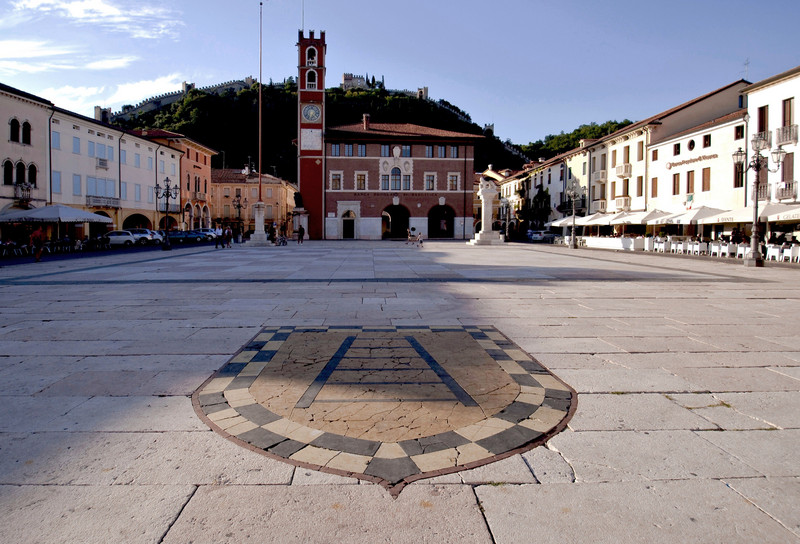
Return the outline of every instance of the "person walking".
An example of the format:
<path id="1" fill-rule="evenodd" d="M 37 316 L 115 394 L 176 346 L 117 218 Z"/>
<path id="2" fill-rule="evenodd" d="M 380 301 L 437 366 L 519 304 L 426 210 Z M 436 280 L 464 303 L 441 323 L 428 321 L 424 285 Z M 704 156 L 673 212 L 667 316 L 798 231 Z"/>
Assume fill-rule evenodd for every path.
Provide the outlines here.
<path id="1" fill-rule="evenodd" d="M 224 247 L 231 248 L 232 236 L 233 238 L 232 230 L 230 227 L 226 227 L 224 234 L 224 239 L 223 241 Z"/>
<path id="2" fill-rule="evenodd" d="M 35 258 L 35 262 L 40 262 L 44 247 L 45 237 L 41 227 L 39 226 L 30 234 L 30 245 L 32 249 L 33 254 Z"/>
<path id="3" fill-rule="evenodd" d="M 222 246 L 223 242 L 223 231 L 222 229 L 218 224 L 214 231 L 215 237 L 215 248 L 219 248 Z"/>
<path id="4" fill-rule="evenodd" d="M 302 224 L 298 227 L 298 244 L 303 244 L 303 239 L 305 234 L 305 230 Z"/>

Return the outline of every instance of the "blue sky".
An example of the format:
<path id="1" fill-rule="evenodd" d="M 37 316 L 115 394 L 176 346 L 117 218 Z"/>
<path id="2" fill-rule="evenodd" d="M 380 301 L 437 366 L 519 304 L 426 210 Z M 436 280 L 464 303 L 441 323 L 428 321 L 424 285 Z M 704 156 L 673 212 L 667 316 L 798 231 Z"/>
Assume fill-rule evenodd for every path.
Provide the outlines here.
<path id="1" fill-rule="evenodd" d="M 529 0 L 404 0 L 396 3 L 379 0 L 265 0 L 263 6 L 263 79 L 280 81 L 296 74 L 298 28 L 325 30 L 328 44 L 326 87 L 338 85 L 344 72 L 383 76 L 389 89 L 414 89 L 427 85 L 431 98 L 444 98 L 469 113 L 478 125 L 494 123 L 496 136 L 522 144 L 586 123 L 627 118 L 637 121 L 746 76 L 753 82 L 800 65 L 797 31 L 800 3 L 796 0 L 692 0 L 653 1 Z M 92 116 L 95 104 L 116 109 L 154 95 L 178 90 L 184 80 L 201 86 L 258 75 L 259 2 L 255 0 L 0 0 L 0 82 L 48 99 L 63 108 Z"/>

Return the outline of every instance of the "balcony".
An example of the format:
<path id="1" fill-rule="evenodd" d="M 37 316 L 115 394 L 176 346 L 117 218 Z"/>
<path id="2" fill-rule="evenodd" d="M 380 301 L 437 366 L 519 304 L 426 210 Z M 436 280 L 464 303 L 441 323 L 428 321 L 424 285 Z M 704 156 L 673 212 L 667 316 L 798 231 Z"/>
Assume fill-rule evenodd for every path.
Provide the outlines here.
<path id="1" fill-rule="evenodd" d="M 103 169 L 108 170 L 108 160 L 103 158 L 97 158 L 96 161 L 96 168 L 99 169 Z"/>
<path id="2" fill-rule="evenodd" d="M 180 204 L 172 204 L 172 202 L 169 206 L 169 213 L 178 213 L 182 210 Z M 166 207 L 164 202 L 159 201 L 157 205 L 157 211 L 161 213 L 166 213 Z"/>
<path id="3" fill-rule="evenodd" d="M 617 211 L 629 211 L 631 204 L 631 196 L 621 196 L 615 198 L 615 204 Z"/>
<path id="4" fill-rule="evenodd" d="M 560 203 L 556 207 L 557 211 L 564 213 L 572 213 L 572 201 L 566 196 L 562 195 L 562 199 Z M 586 206 L 586 196 L 575 199 L 575 210 L 580 211 L 584 210 Z"/>
<path id="5" fill-rule="evenodd" d="M 86 200 L 86 206 L 89 207 L 117 208 L 120 208 L 120 198 L 97 196 L 91 195 L 87 195 Z"/>
<path id="6" fill-rule="evenodd" d="M 32 200 L 31 193 L 32 186 L 28 183 L 21 184 L 14 184 L 14 197 L 19 205 L 26 206 Z"/>
<path id="7" fill-rule="evenodd" d="M 599 170 L 592 173 L 592 182 L 602 183 L 607 181 L 607 170 Z"/>
<path id="8" fill-rule="evenodd" d="M 607 202 L 604 198 L 603 200 L 594 200 L 592 203 L 592 207 L 595 212 L 606 212 L 607 206 Z"/>
<path id="9" fill-rule="evenodd" d="M 770 187 L 768 183 L 760 183 L 758 187 L 758 191 L 757 198 L 759 201 L 766 200 L 770 200 Z"/>
<path id="10" fill-rule="evenodd" d="M 758 150 L 769 150 L 772 146 L 772 135 L 771 131 L 767 131 L 763 132 L 759 132 L 754 134 L 752 138 L 752 142 L 757 142 L 760 149 Z"/>
<path id="11" fill-rule="evenodd" d="M 776 200 L 797 200 L 797 181 L 786 181 L 778 183 L 776 190 Z"/>
<path id="12" fill-rule="evenodd" d="M 629 163 L 624 163 L 616 166 L 616 173 L 617 177 L 622 178 L 630 178 L 632 174 L 632 165 Z"/>
<path id="13" fill-rule="evenodd" d="M 797 144 L 798 138 L 798 124 L 794 124 L 788 126 L 777 128 L 775 132 L 776 146 Z"/>
<path id="14" fill-rule="evenodd" d="M 202 201 L 206 201 L 207 199 L 206 197 L 206 193 L 202 192 L 193 192 L 191 197 L 193 200 Z"/>

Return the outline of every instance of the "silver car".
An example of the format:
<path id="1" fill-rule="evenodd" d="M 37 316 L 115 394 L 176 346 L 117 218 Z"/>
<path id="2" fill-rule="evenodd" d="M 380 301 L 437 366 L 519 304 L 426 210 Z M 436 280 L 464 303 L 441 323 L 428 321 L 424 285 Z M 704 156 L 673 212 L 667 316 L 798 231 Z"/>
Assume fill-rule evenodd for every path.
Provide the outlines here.
<path id="1" fill-rule="evenodd" d="M 132 233 L 126 230 L 119 230 L 115 231 L 111 231 L 103 235 L 107 238 L 109 246 L 123 246 L 127 247 L 132 246 L 136 243 L 136 239 Z"/>

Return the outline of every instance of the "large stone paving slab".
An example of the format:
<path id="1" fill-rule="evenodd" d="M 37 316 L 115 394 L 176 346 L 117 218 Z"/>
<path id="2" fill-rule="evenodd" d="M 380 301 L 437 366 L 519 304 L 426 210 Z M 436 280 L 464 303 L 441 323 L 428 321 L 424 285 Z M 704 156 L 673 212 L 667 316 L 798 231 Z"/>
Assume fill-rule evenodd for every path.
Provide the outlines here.
<path id="1" fill-rule="evenodd" d="M 341 327 L 265 327 L 192 397 L 198 413 L 213 429 L 244 445 L 302 466 L 379 482 L 397 493 L 412 481 L 477 467 L 538 445 L 564 428 L 576 407 L 576 393 L 492 326 L 389 326 Z"/>

